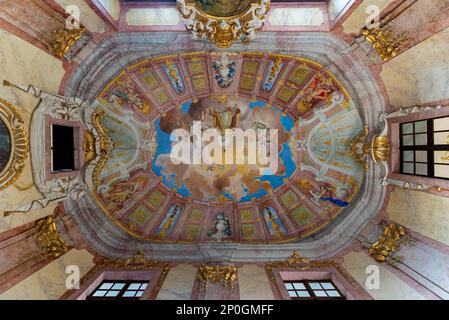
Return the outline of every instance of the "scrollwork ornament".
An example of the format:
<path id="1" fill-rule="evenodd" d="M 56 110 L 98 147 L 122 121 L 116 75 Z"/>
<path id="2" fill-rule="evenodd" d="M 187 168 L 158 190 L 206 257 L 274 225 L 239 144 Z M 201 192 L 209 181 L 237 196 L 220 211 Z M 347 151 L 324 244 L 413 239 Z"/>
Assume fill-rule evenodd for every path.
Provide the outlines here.
<path id="1" fill-rule="evenodd" d="M 23 123 L 15 107 L 7 101 L 0 98 L 0 121 L 6 126 L 10 139 L 10 147 L 9 158 L 4 168 L 0 168 L 0 191 L 7 188 L 17 180 L 21 174 L 24 168 L 26 159 L 28 155 L 28 140 Z"/>

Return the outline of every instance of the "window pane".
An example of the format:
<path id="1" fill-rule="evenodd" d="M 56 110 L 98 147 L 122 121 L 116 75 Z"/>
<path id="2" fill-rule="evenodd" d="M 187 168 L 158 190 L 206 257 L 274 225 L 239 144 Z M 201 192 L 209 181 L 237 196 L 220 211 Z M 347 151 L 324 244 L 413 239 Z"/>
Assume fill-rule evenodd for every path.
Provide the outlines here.
<path id="1" fill-rule="evenodd" d="M 434 171 L 435 177 L 445 178 L 449 178 L 449 166 L 447 165 L 435 165 L 434 167 Z"/>
<path id="2" fill-rule="evenodd" d="M 403 163 L 403 173 L 410 174 L 414 174 L 414 164 L 412 163 Z"/>
<path id="3" fill-rule="evenodd" d="M 416 134 L 415 137 L 415 145 L 427 145 L 427 134 Z"/>
<path id="4" fill-rule="evenodd" d="M 310 293 L 309 295 L 308 291 L 299 291 L 297 292 L 298 296 L 298 297 L 307 298 L 305 297 L 310 297 Z"/>
<path id="5" fill-rule="evenodd" d="M 315 283 L 316 282 L 312 283 L 309 283 L 309 284 L 311 288 L 311 289 L 315 290 L 316 289 L 322 289 L 319 283 Z"/>
<path id="6" fill-rule="evenodd" d="M 285 285 L 286 289 L 290 290 L 294 289 L 293 285 L 290 283 L 285 283 Z"/>
<path id="7" fill-rule="evenodd" d="M 416 162 L 422 162 L 427 163 L 427 151 L 416 151 Z"/>
<path id="8" fill-rule="evenodd" d="M 434 162 L 436 163 L 449 164 L 449 151 L 435 151 L 434 154 Z"/>
<path id="9" fill-rule="evenodd" d="M 143 284 L 142 285 L 140 289 L 142 290 L 145 290 L 147 288 L 148 284 L 149 283 L 145 283 Z"/>
<path id="10" fill-rule="evenodd" d="M 295 291 L 288 291 L 290 297 L 297 297 L 297 295 Z"/>
<path id="11" fill-rule="evenodd" d="M 423 120 L 425 121 L 420 121 L 415 123 L 415 133 L 418 133 L 427 132 L 427 120 Z"/>
<path id="12" fill-rule="evenodd" d="M 404 135 L 403 138 L 403 145 L 406 146 L 412 146 L 413 144 L 413 135 Z"/>
<path id="13" fill-rule="evenodd" d="M 103 289 L 107 290 L 111 288 L 112 287 L 114 283 L 103 283 L 100 287 L 99 289 Z"/>
<path id="14" fill-rule="evenodd" d="M 123 297 L 134 297 L 137 292 L 138 291 L 126 291 L 123 295 Z"/>
<path id="15" fill-rule="evenodd" d="M 327 295 L 325 291 L 314 291 L 314 294 L 318 297 L 327 297 Z"/>
<path id="16" fill-rule="evenodd" d="M 340 297 L 340 293 L 339 295 L 338 291 L 334 290 L 330 290 L 332 291 L 327 291 L 328 296 L 331 297 Z"/>
<path id="17" fill-rule="evenodd" d="M 135 296 L 136 297 L 141 297 L 143 295 L 143 291 L 138 291 Z"/>
<path id="18" fill-rule="evenodd" d="M 405 123 L 407 124 L 402 124 L 402 134 L 409 134 L 413 133 L 413 123 Z"/>
<path id="19" fill-rule="evenodd" d="M 434 131 L 438 131 L 449 130 L 449 117 L 445 117 L 447 118 L 434 119 Z"/>
<path id="20" fill-rule="evenodd" d="M 300 290 L 304 290 L 306 289 L 303 283 L 295 283 L 293 284 L 295 289 Z"/>
<path id="21" fill-rule="evenodd" d="M 92 295 L 95 297 L 103 297 L 106 293 L 107 291 L 98 290 Z"/>
<path id="22" fill-rule="evenodd" d="M 403 151 L 403 160 L 409 162 L 413 162 L 414 160 L 414 151 Z"/>
<path id="23" fill-rule="evenodd" d="M 438 133 L 434 133 L 434 144 L 437 145 L 444 145 L 449 144 L 449 132 L 436 132 Z"/>
<path id="24" fill-rule="evenodd" d="M 118 296 L 119 292 L 120 291 L 109 291 L 106 295 L 106 297 L 114 297 Z"/>
<path id="25" fill-rule="evenodd" d="M 136 290 L 140 289 L 140 287 L 141 283 L 131 283 L 127 289 L 130 290 Z"/>
<path id="26" fill-rule="evenodd" d="M 115 290 L 119 290 L 124 289 L 122 288 L 126 285 L 123 283 L 117 283 L 111 288 Z"/>
<path id="27" fill-rule="evenodd" d="M 334 289 L 334 285 L 333 287 L 332 283 L 321 283 L 321 286 L 325 289 Z"/>
<path id="28" fill-rule="evenodd" d="M 426 175 L 428 174 L 427 169 L 427 164 L 424 164 L 416 163 L 416 174 L 419 175 Z"/>

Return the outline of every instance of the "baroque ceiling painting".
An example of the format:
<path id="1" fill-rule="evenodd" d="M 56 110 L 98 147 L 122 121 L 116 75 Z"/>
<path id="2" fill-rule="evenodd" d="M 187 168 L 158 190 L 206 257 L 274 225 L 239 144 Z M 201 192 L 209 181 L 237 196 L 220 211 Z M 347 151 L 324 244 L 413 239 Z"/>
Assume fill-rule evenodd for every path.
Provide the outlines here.
<path id="1" fill-rule="evenodd" d="M 145 59 L 128 67 L 106 85 L 91 107 L 98 114 L 102 114 L 99 124 L 107 134 L 113 146 L 96 182 L 91 182 L 95 197 L 108 217 L 118 226 L 138 239 L 163 242 L 211 242 L 222 241 L 255 243 L 296 241 L 320 230 L 347 208 L 358 192 L 364 176 L 364 166 L 350 155 L 350 143 L 363 132 L 363 123 L 352 98 L 335 76 L 318 63 L 300 57 L 256 52 L 241 53 L 193 52 Z M 171 162 L 171 153 L 176 142 L 171 137 L 172 131 L 181 128 L 189 131 L 195 123 L 200 123 L 200 130 L 215 129 L 223 135 L 227 129 L 277 129 L 278 143 L 273 150 L 279 157 L 275 168 L 270 168 L 258 162 L 227 164 L 223 162 L 188 164 Z M 260 142 L 260 135 L 247 138 L 255 143 Z"/>

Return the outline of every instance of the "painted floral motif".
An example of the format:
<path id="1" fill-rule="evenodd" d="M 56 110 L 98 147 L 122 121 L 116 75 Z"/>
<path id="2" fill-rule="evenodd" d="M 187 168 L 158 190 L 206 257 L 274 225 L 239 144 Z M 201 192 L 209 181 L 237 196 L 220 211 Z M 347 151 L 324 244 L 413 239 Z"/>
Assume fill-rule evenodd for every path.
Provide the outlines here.
<path id="1" fill-rule="evenodd" d="M 233 81 L 236 69 L 236 61 L 231 59 L 231 53 L 221 53 L 219 60 L 213 60 L 212 65 L 215 72 L 215 78 L 218 84 L 221 88 L 225 88 L 229 87 L 232 82 Z"/>

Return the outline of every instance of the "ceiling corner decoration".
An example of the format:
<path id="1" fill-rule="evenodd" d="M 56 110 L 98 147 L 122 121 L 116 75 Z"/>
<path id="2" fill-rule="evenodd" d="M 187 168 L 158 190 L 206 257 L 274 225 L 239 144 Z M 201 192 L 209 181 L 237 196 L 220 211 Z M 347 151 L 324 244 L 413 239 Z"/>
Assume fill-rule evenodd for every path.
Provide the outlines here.
<path id="1" fill-rule="evenodd" d="M 186 26 L 187 30 L 191 31 L 197 38 L 206 38 L 215 43 L 220 48 L 229 48 L 234 42 L 239 40 L 246 45 L 255 38 L 255 33 L 262 28 L 266 15 L 270 8 L 270 0 L 252 0 L 230 1 L 223 2 L 214 0 L 177 0 L 177 7 Z"/>

